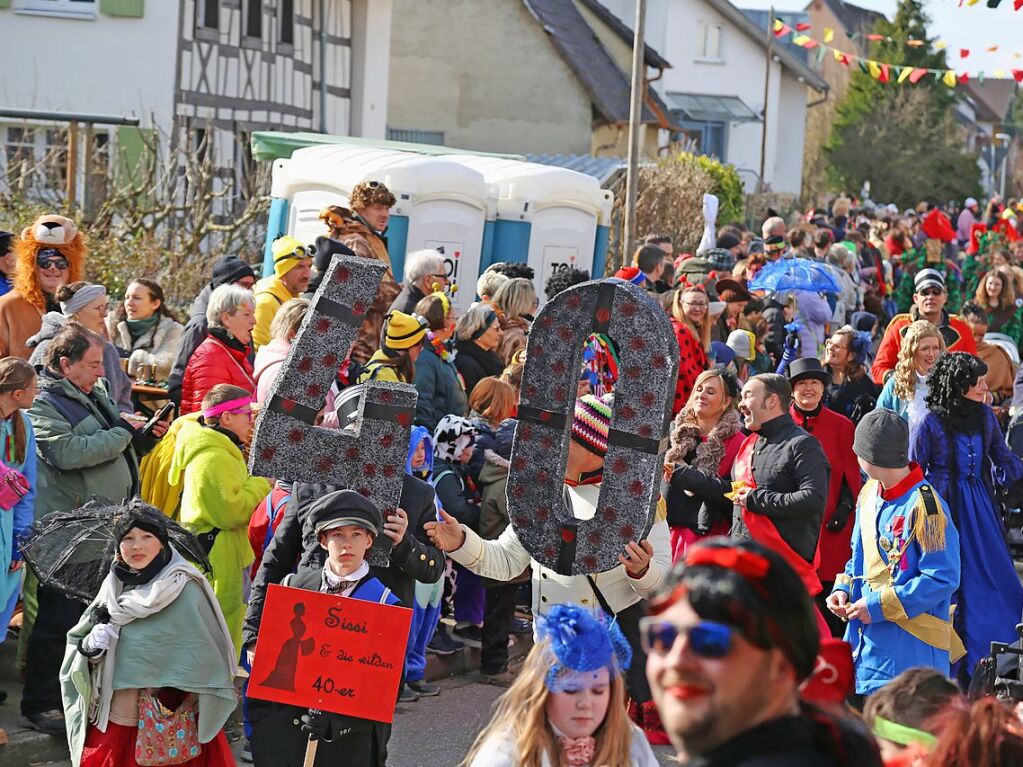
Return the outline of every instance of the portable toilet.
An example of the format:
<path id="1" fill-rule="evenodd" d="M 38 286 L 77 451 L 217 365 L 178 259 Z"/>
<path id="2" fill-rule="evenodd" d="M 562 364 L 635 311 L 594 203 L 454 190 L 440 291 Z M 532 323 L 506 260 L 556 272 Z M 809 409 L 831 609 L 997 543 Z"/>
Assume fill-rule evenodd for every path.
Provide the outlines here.
<path id="1" fill-rule="evenodd" d="M 379 148 L 323 145 L 298 149 L 290 159 L 278 159 L 273 164 L 270 214 L 264 258 L 264 273 L 272 272 L 271 242 L 285 232 L 309 244 L 327 231 L 318 217 L 321 210 L 330 205 L 348 206 L 352 189 L 361 181 L 376 180 L 382 182 L 396 198 L 386 234 L 389 254 L 395 276 L 401 282 L 406 253 L 431 247 L 444 253 L 450 279 L 461 287 L 453 297 L 453 304 L 463 312 L 474 299 L 474 284 L 480 268 L 487 219 L 496 212 L 496 191 L 487 185 L 478 171 L 449 159 Z"/>
<path id="2" fill-rule="evenodd" d="M 572 267 L 588 270 L 594 278 L 603 276 L 608 246 L 613 193 L 601 188 L 597 178 L 568 169 L 496 157 L 451 154 L 448 159 L 480 172 L 485 180 L 498 189 L 497 214 L 489 249 L 484 252 L 482 268 L 501 261 L 525 262 L 534 268 L 537 293 L 544 300 L 543 286 L 554 272 Z"/>

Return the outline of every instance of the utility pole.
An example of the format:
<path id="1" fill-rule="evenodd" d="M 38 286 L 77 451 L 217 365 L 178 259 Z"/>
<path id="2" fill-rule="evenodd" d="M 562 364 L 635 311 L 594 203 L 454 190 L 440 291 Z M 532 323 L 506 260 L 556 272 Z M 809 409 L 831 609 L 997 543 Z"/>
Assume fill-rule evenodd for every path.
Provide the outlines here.
<path id="1" fill-rule="evenodd" d="M 762 132 L 760 154 L 760 165 L 759 192 L 764 192 L 766 187 L 765 177 L 767 140 L 769 86 L 773 52 L 774 28 L 775 15 L 773 5 L 770 9 L 767 28 L 767 39 L 762 117 Z"/>
<path id="2" fill-rule="evenodd" d="M 636 13 L 632 64 L 631 97 L 629 123 L 626 188 L 623 234 L 623 266 L 634 250 L 636 237 L 636 204 L 638 193 L 638 174 L 640 134 L 642 130 L 642 117 L 645 71 L 645 28 L 646 0 L 636 0 Z"/>

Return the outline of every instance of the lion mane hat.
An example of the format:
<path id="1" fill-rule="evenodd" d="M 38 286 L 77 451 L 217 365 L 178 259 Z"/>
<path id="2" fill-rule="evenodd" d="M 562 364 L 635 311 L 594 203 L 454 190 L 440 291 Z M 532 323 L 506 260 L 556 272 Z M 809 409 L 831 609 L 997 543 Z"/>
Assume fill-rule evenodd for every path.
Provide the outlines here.
<path id="1" fill-rule="evenodd" d="M 87 248 L 85 238 L 72 220 L 56 214 L 44 214 L 23 230 L 14 248 L 17 266 L 13 286 L 20 296 L 42 311 L 46 311 L 46 299 L 36 279 L 36 260 L 40 251 L 52 249 L 57 251 L 69 261 L 68 284 L 82 279 Z"/>

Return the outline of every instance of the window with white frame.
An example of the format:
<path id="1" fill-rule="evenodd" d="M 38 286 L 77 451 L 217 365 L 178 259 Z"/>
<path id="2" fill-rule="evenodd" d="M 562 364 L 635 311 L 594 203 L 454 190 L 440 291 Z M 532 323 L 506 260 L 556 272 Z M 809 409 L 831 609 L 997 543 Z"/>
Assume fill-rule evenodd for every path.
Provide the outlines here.
<path id="1" fill-rule="evenodd" d="M 220 0 L 195 0 L 195 24 L 196 28 L 219 29 Z"/>
<path id="2" fill-rule="evenodd" d="M 29 13 L 52 14 L 52 15 L 86 19 L 95 18 L 96 14 L 96 0 L 17 0 L 14 7 L 18 11 Z"/>
<path id="3" fill-rule="evenodd" d="M 0 140 L 4 149 L 0 155 L 0 187 L 59 191 L 64 189 L 68 168 L 68 129 L 62 126 L 0 125 Z M 109 170 L 109 132 L 103 129 L 93 131 L 92 162 L 92 177 L 105 176 Z M 83 175 L 85 144 L 84 130 L 79 130 L 79 177 Z"/>
<path id="4" fill-rule="evenodd" d="M 262 10 L 262 0 L 247 0 L 245 8 L 245 36 L 257 40 L 262 38 L 263 17 Z"/>
<path id="5" fill-rule="evenodd" d="M 708 61 L 722 61 L 722 41 L 723 27 L 717 24 L 701 23 L 699 27 L 700 40 L 699 41 L 700 59 Z"/>
<path id="6" fill-rule="evenodd" d="M 279 43 L 287 45 L 293 45 L 295 36 L 294 31 L 294 0 L 279 0 L 278 12 L 279 16 L 278 20 L 279 26 Z"/>

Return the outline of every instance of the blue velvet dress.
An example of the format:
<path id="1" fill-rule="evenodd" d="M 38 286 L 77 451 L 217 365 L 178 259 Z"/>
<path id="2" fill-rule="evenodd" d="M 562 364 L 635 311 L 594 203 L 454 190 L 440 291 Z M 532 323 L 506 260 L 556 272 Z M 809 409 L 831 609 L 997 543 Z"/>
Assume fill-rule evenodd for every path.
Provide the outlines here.
<path id="1" fill-rule="evenodd" d="M 954 624 L 967 649 L 966 661 L 957 663 L 956 674 L 961 682 L 967 682 L 977 662 L 989 654 L 991 641 L 1014 642 L 1018 637 L 1014 628 L 1023 618 L 1023 587 L 1016 573 L 1006 541 L 1003 525 L 995 504 L 994 486 L 1010 486 L 1023 477 L 1023 462 L 1006 447 L 1001 429 L 991 408 L 980 407 L 979 428 L 972 432 L 954 430 L 933 413 L 927 413 L 912 432 L 909 458 L 919 463 L 926 477 L 948 504 L 960 538 L 961 564 L 960 588 L 952 600 L 957 606 Z"/>

